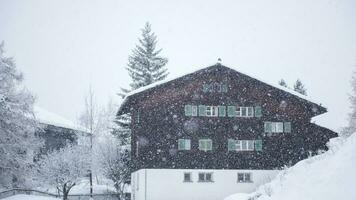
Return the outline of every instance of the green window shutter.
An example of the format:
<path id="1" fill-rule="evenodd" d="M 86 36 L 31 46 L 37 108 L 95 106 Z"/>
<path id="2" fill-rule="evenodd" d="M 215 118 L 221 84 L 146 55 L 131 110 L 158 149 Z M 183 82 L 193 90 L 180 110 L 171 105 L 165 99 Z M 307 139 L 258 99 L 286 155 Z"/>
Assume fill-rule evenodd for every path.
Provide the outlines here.
<path id="1" fill-rule="evenodd" d="M 228 151 L 232 151 L 236 150 L 236 141 L 232 139 L 228 139 Z"/>
<path id="2" fill-rule="evenodd" d="M 261 106 L 256 106 L 255 109 L 255 117 L 261 117 L 262 115 L 262 111 Z"/>
<path id="3" fill-rule="evenodd" d="M 190 105 L 185 105 L 185 110 L 184 108 L 185 112 L 185 116 L 192 116 L 192 106 Z"/>
<path id="4" fill-rule="evenodd" d="M 205 147 L 204 143 L 204 140 L 199 140 L 199 150 L 204 150 L 204 145 Z"/>
<path id="5" fill-rule="evenodd" d="M 226 115 L 226 107 L 224 106 L 218 106 L 219 114 L 220 117 L 225 117 Z"/>
<path id="6" fill-rule="evenodd" d="M 205 116 L 206 114 L 206 106 L 204 105 L 199 105 L 198 109 L 199 107 L 199 116 Z"/>
<path id="7" fill-rule="evenodd" d="M 178 139 L 178 150 L 184 150 L 185 148 L 185 140 L 183 139 Z"/>
<path id="8" fill-rule="evenodd" d="M 264 125 L 265 132 L 272 132 L 272 123 L 270 122 L 265 122 Z"/>
<path id="9" fill-rule="evenodd" d="M 255 140 L 254 142 L 255 146 L 255 150 L 258 151 L 262 151 L 262 140 Z"/>
<path id="10" fill-rule="evenodd" d="M 236 115 L 236 106 L 228 106 L 228 116 L 231 117 L 235 117 Z"/>
<path id="11" fill-rule="evenodd" d="M 291 132 L 291 122 L 285 122 L 284 125 L 284 132 L 289 133 Z"/>
<path id="12" fill-rule="evenodd" d="M 207 141 L 207 150 L 212 150 L 212 140 L 210 139 L 208 140 Z"/>

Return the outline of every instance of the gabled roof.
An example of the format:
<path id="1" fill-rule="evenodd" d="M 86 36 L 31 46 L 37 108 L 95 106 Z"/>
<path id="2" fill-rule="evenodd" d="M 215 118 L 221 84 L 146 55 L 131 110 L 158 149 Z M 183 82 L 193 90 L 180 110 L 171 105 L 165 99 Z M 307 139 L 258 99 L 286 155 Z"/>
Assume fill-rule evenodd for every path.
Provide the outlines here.
<path id="1" fill-rule="evenodd" d="M 288 93 L 292 95 L 301 100 L 306 101 L 310 103 L 316 104 L 317 106 L 322 107 L 325 111 L 326 109 L 319 102 L 315 100 L 308 96 L 299 93 L 289 88 L 276 84 L 271 83 L 255 76 L 250 75 L 247 73 L 235 70 L 235 69 L 225 66 L 219 63 L 217 63 L 217 64 L 199 69 L 189 73 L 174 77 L 170 78 L 147 85 L 127 93 L 116 115 L 120 115 L 125 113 L 124 110 L 128 103 L 138 95 L 149 91 L 159 86 L 162 86 L 172 81 L 183 78 L 187 76 L 201 72 L 205 70 L 207 71 L 212 68 L 225 68 L 244 75 L 263 83 L 270 86 Z"/>
<path id="2" fill-rule="evenodd" d="M 77 131 L 85 132 L 89 132 L 87 129 L 77 124 L 76 124 L 69 120 L 64 118 L 63 117 L 56 114 L 48 111 L 44 109 L 37 106 L 34 106 L 34 114 L 37 121 L 38 119 L 38 122 L 44 124 L 51 125 L 68 129 L 71 129 Z"/>

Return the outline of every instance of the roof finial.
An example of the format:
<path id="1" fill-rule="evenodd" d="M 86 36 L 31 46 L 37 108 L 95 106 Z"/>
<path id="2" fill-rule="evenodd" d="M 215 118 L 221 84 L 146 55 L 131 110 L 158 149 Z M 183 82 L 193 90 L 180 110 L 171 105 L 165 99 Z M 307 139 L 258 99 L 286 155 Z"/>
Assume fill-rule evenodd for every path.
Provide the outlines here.
<path id="1" fill-rule="evenodd" d="M 216 63 L 221 64 L 222 60 L 221 58 L 218 58 L 218 62 Z"/>

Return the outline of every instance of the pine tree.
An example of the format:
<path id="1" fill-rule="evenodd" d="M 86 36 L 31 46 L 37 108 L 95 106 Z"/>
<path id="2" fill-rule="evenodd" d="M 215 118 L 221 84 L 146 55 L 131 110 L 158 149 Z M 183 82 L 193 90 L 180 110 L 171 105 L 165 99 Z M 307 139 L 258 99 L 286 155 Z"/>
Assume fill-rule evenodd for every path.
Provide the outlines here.
<path id="1" fill-rule="evenodd" d="M 348 122 L 348 126 L 342 129 L 341 133 L 342 135 L 347 137 L 356 132 L 356 72 L 354 72 L 351 80 L 352 92 L 353 93 L 349 98 L 351 105 L 351 111 L 349 114 Z"/>
<path id="2" fill-rule="evenodd" d="M 139 39 L 139 45 L 136 45 L 136 48 L 132 51 L 132 55 L 129 56 L 129 60 L 127 69 L 132 81 L 130 84 L 130 89 L 122 89 L 123 94 L 121 95 L 124 96 L 128 92 L 161 80 L 167 77 L 168 73 L 165 67 L 169 59 L 159 56 L 160 52 L 161 54 L 162 49 L 156 50 L 157 40 L 157 36 L 153 33 L 151 29 L 151 25 L 147 22 L 142 30 L 142 38 Z"/>
<path id="3" fill-rule="evenodd" d="M 279 81 L 279 85 L 283 86 L 284 87 L 288 88 L 288 86 L 284 79 L 282 79 Z"/>
<path id="4" fill-rule="evenodd" d="M 0 178 L 0 187 L 23 187 L 28 179 L 27 174 L 29 169 L 33 163 L 34 154 L 39 148 L 41 144 L 38 138 L 34 136 L 38 126 L 34 118 L 33 108 L 34 98 L 22 85 L 23 75 L 17 69 L 13 59 L 5 56 L 3 48 L 4 43 L 0 43 L 0 48 Z"/>
<path id="5" fill-rule="evenodd" d="M 157 36 L 153 33 L 151 29 L 151 25 L 147 22 L 142 30 L 142 38 L 139 39 L 139 44 L 135 46 L 137 47 L 132 51 L 132 55 L 129 56 L 127 69 L 132 81 L 130 84 L 130 89 L 121 88 L 121 93 L 118 94 L 122 97 L 125 97 L 126 94 L 131 91 L 158 81 L 162 80 L 166 78 L 168 74 L 166 66 L 168 59 L 159 55 L 163 49 L 156 50 L 156 46 L 158 41 Z M 117 116 L 115 121 L 118 127 L 114 129 L 113 134 L 115 134 L 123 144 L 126 144 L 131 140 L 129 139 L 131 134 L 130 130 L 131 116 L 130 114 L 126 114 L 121 116 Z"/>
<path id="6" fill-rule="evenodd" d="M 298 79 L 297 79 L 296 83 L 294 85 L 294 91 L 295 91 L 301 94 L 306 95 L 307 95 L 307 91 L 303 83 Z"/>

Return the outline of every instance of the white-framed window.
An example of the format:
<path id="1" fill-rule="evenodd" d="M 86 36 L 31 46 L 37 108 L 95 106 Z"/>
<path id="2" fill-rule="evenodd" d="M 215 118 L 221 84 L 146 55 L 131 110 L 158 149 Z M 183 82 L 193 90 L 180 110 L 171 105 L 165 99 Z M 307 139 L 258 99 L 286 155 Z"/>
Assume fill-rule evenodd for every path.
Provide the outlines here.
<path id="1" fill-rule="evenodd" d="M 200 172 L 198 175 L 198 182 L 213 182 L 213 173 L 211 172 Z"/>
<path id="2" fill-rule="evenodd" d="M 242 183 L 251 183 L 252 181 L 252 177 L 251 173 L 237 173 L 237 182 Z"/>
<path id="3" fill-rule="evenodd" d="M 210 139 L 200 139 L 199 142 L 199 150 L 204 151 L 211 151 L 212 149 L 212 140 Z"/>
<path id="4" fill-rule="evenodd" d="M 178 139 L 178 150 L 190 150 L 191 148 L 191 143 L 190 139 Z"/>
<path id="5" fill-rule="evenodd" d="M 213 117 L 217 117 L 219 113 L 218 108 L 218 106 L 206 106 L 206 115 L 204 116 Z"/>
<path id="6" fill-rule="evenodd" d="M 254 117 L 254 108 L 252 107 L 237 107 L 236 110 L 236 116 L 239 117 Z"/>
<path id="7" fill-rule="evenodd" d="M 255 149 L 255 140 L 240 140 L 228 139 L 228 151 L 254 151 Z"/>
<path id="8" fill-rule="evenodd" d="M 183 182 L 192 182 L 192 177 L 191 172 L 184 172 L 183 178 Z"/>
<path id="9" fill-rule="evenodd" d="M 288 126 L 289 131 L 291 126 L 290 123 L 276 122 L 265 122 L 264 125 L 265 132 L 270 133 L 283 133 L 284 131 L 284 124 L 287 124 Z"/>

